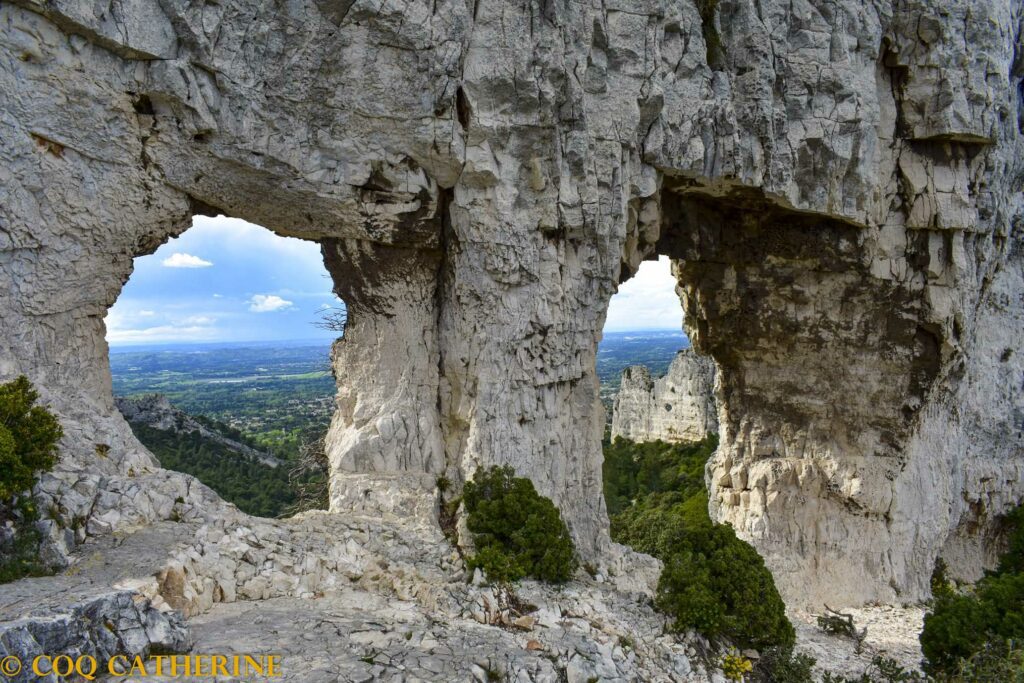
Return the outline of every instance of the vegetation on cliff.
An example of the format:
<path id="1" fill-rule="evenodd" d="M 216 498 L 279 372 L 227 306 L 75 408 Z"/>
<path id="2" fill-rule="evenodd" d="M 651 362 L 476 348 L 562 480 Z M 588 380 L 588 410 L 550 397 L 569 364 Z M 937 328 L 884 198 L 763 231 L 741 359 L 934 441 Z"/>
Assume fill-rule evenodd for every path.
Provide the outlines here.
<path id="1" fill-rule="evenodd" d="M 981 670 L 994 677 L 990 680 L 1024 681 L 1024 585 L 1024 507 L 1019 507 L 1005 518 L 1008 546 L 996 571 L 989 573 L 971 588 L 959 591 L 946 580 L 940 564 L 932 583 L 934 601 L 930 613 L 926 615 L 920 639 L 928 673 L 939 678 L 953 676 L 957 680 L 976 680 L 975 674 Z M 999 677 L 1014 671 L 1016 677 Z"/>
<path id="2" fill-rule="evenodd" d="M 704 466 L 718 445 L 716 435 L 695 444 L 635 443 L 620 438 L 605 445 L 604 479 L 613 539 L 661 559 L 665 565 L 658 586 L 656 606 L 672 618 L 671 627 L 677 631 L 694 629 L 710 637 L 724 637 L 745 648 L 791 647 L 796 638 L 771 575 L 752 546 L 738 539 L 730 526 L 712 523 L 708 513 L 708 501 L 704 481 Z"/>
<path id="3" fill-rule="evenodd" d="M 47 569 L 39 560 L 38 554 L 41 537 L 34 523 L 40 518 L 29 493 L 41 472 L 50 470 L 57 461 L 57 444 L 62 435 L 62 428 L 54 415 L 44 407 L 35 405 L 39 397 L 27 378 L 21 376 L 13 381 L 0 385 L 0 584 L 20 578 L 48 573 Z"/>
<path id="4" fill-rule="evenodd" d="M 145 424 L 130 423 L 136 436 L 158 459 L 163 467 L 193 475 L 228 501 L 236 505 L 245 512 L 262 517 L 278 517 L 289 511 L 296 503 L 297 493 L 290 480 L 288 466 L 272 467 L 234 451 L 224 445 L 197 432 L 184 433 L 160 430 Z M 207 421 L 207 426 L 216 425 L 214 421 Z"/>
<path id="5" fill-rule="evenodd" d="M 570 579 L 578 566 L 573 544 L 567 528 L 558 510 L 550 500 L 538 494 L 529 478 L 515 477 L 514 469 L 507 466 L 490 468 L 477 472 L 475 477 L 465 484 L 462 498 L 467 514 L 467 526 L 472 534 L 477 553 L 468 559 L 470 569 L 480 567 L 491 581 L 514 581 L 528 577 L 550 582 L 563 582 Z"/>

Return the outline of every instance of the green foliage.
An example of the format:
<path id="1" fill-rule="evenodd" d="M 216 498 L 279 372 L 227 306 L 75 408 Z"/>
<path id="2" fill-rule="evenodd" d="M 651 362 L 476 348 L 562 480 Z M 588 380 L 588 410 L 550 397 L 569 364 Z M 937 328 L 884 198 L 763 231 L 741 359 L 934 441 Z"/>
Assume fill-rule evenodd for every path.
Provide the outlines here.
<path id="1" fill-rule="evenodd" d="M 969 658 L 960 662 L 954 675 L 949 679 L 950 683 L 1024 683 L 1024 649 L 1018 644 L 1011 641 L 1000 643 L 988 644 Z"/>
<path id="2" fill-rule="evenodd" d="M 762 559 L 750 545 L 738 539 L 730 526 L 704 522 L 687 524 L 686 512 L 674 512 L 670 507 L 664 520 L 665 527 L 659 547 L 672 547 L 671 553 L 661 554 L 665 567 L 659 580 L 656 606 L 673 617 L 673 630 L 681 631 L 693 628 L 710 637 L 722 635 L 744 647 L 762 648 L 777 645 L 792 645 L 795 639 L 793 628 L 785 615 L 784 604 Z"/>
<path id="3" fill-rule="evenodd" d="M 0 524 L 10 523 L 13 534 L 6 539 L 0 549 L 0 584 L 28 576 L 37 576 L 50 573 L 38 558 L 41 537 L 34 524 L 40 517 L 29 494 L 39 474 L 52 468 L 57 458 L 57 444 L 62 435 L 62 430 L 55 416 L 44 407 L 35 405 L 38 395 L 27 378 L 21 376 L 11 382 L 0 385 Z"/>
<path id="4" fill-rule="evenodd" d="M 12 507 L 16 508 L 15 514 L 14 537 L 6 544 L 0 545 L 0 585 L 22 578 L 48 575 L 52 573 L 39 559 L 39 548 L 42 538 L 34 524 L 38 519 L 38 514 L 32 505 L 31 499 L 26 498 L 19 501 Z"/>
<path id="5" fill-rule="evenodd" d="M 955 587 L 949 579 L 947 575 L 947 566 L 945 562 L 942 558 L 937 558 L 930 581 L 931 590 L 933 597 L 938 597 L 951 594 Z"/>
<path id="6" fill-rule="evenodd" d="M 1000 559 L 998 574 L 1019 573 L 1024 573 L 1024 505 L 1018 507 L 1004 517 L 1003 523 L 1007 541 L 1007 549 Z"/>
<path id="7" fill-rule="evenodd" d="M 1024 573 L 992 574 L 980 580 L 973 593 L 941 595 L 935 599 L 933 609 L 925 618 L 921 639 L 922 651 L 927 660 L 927 672 L 935 674 L 954 672 L 961 660 L 968 660 L 989 645 L 1000 645 L 1011 640 L 1024 641 Z"/>
<path id="8" fill-rule="evenodd" d="M 623 439 L 605 443 L 603 472 L 604 492 L 609 514 L 614 517 L 651 493 L 671 493 L 677 495 L 679 500 L 684 500 L 705 490 L 704 477 L 705 464 L 717 447 L 717 437 L 713 436 L 697 444 L 669 444 L 664 442 L 636 443 Z"/>
<path id="9" fill-rule="evenodd" d="M 11 382 L 0 385 L 0 501 L 8 501 L 18 494 L 31 489 L 39 472 L 49 470 L 55 464 L 57 456 L 56 446 L 62 435 L 62 430 L 56 418 L 46 408 L 34 405 L 39 396 L 27 378 L 22 375 Z"/>
<path id="10" fill-rule="evenodd" d="M 821 683 L 907 683 L 922 682 L 930 680 L 917 672 L 907 670 L 901 666 L 893 659 L 881 656 L 875 656 L 870 666 L 860 675 L 856 677 L 849 677 L 842 675 L 837 675 L 826 672 L 821 679 Z"/>
<path id="11" fill-rule="evenodd" d="M 665 564 L 658 586 L 656 606 L 672 617 L 672 630 L 695 629 L 709 637 L 724 636 L 742 647 L 766 648 L 774 646 L 791 646 L 795 640 L 794 629 L 786 617 L 784 604 L 762 559 L 750 545 L 737 538 L 731 526 L 714 524 L 708 516 L 708 500 L 703 479 L 705 464 L 717 446 L 717 437 L 713 436 L 697 444 L 637 444 L 621 439 L 605 445 L 605 491 L 609 493 L 612 539 L 661 559 Z"/>
<path id="12" fill-rule="evenodd" d="M 198 432 L 182 433 L 159 430 L 146 425 L 132 423 L 131 427 L 136 436 L 159 460 L 163 467 L 193 475 L 224 498 L 249 514 L 266 517 L 278 517 L 297 503 L 297 494 L 290 481 L 288 467 L 282 465 L 276 468 L 260 463 L 238 453 L 217 442 L 203 437 Z"/>
<path id="13" fill-rule="evenodd" d="M 816 662 L 815 658 L 803 653 L 796 654 L 791 646 L 776 646 L 762 650 L 760 658 L 750 680 L 765 683 L 814 683 L 813 668 Z"/>
<path id="14" fill-rule="evenodd" d="M 925 618 L 920 640 L 926 662 L 925 671 L 936 676 L 952 676 L 980 656 L 989 666 L 992 651 L 1012 649 L 1012 643 L 1024 642 L 1024 533 L 1024 508 L 1018 508 L 1005 518 L 1008 541 L 1008 550 L 1001 559 L 998 570 L 987 575 L 978 582 L 971 592 L 958 593 L 946 584 L 935 592 L 932 610 Z M 933 586 L 945 579 L 933 577 Z M 980 653 L 989 653 L 984 658 Z"/>
<path id="15" fill-rule="evenodd" d="M 539 495 L 529 479 L 517 477 L 511 467 L 494 467 L 478 472 L 472 481 L 465 483 L 463 499 L 467 513 L 467 526 L 474 535 L 474 543 L 478 551 L 468 562 L 470 568 L 481 568 L 492 581 L 513 581 L 528 577 L 550 582 L 563 582 L 570 579 L 577 566 L 574 548 L 566 526 L 557 509 L 550 500 Z"/>

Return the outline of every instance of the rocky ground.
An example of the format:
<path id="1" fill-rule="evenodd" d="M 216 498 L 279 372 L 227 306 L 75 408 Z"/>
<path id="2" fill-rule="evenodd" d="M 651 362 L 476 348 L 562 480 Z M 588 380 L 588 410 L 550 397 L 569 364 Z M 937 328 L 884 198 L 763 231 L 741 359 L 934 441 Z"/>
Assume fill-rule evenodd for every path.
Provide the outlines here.
<path id="1" fill-rule="evenodd" d="M 799 650 L 813 656 L 817 661 L 817 670 L 850 675 L 858 675 L 867 669 L 876 656 L 890 658 L 909 671 L 919 669 L 922 655 L 918 638 L 922 628 L 925 608 L 920 606 L 877 605 L 860 608 L 842 609 L 843 613 L 852 615 L 857 630 L 866 628 L 867 632 L 862 647 L 858 648 L 856 642 L 852 638 L 837 637 L 823 632 L 817 625 L 817 615 L 801 611 L 795 611 L 789 614 L 797 632 Z"/>
<path id="2" fill-rule="evenodd" d="M 694 635 L 681 637 L 666 634 L 664 618 L 653 610 L 649 596 L 658 568 L 648 559 L 620 548 L 618 558 L 591 577 L 581 570 L 578 579 L 559 587 L 524 581 L 512 591 L 484 585 L 479 576 L 468 576 L 457 552 L 436 529 L 388 520 L 317 512 L 282 521 L 252 518 L 236 513 L 214 522 L 165 522 L 88 541 L 70 568 L 58 576 L 19 581 L 0 590 L 0 656 L 15 655 L 27 662 L 38 653 L 75 652 L 95 655 L 101 662 L 119 652 L 134 654 L 166 653 L 278 655 L 283 681 L 570 681 L 724 681 L 707 663 L 715 660 L 706 641 Z M 800 649 L 817 658 L 819 670 L 859 675 L 877 653 L 892 657 L 908 668 L 921 660 L 917 640 L 923 609 L 880 606 L 849 610 L 858 626 L 869 629 L 863 650 L 857 652 L 853 640 L 821 633 L 811 613 L 793 613 Z M 40 680 L 23 672 L 14 682 Z M 138 681 L 164 680 L 149 673 Z"/>
<path id="3" fill-rule="evenodd" d="M 484 585 L 479 576 L 468 576 L 457 553 L 435 529 L 370 518 L 310 512 L 288 521 L 264 520 L 237 514 L 212 523 L 166 522 L 88 542 L 74 565 L 59 576 L 21 581 L 4 587 L 0 601 L 0 656 L 15 655 L 25 661 L 42 652 L 82 652 L 104 661 L 117 652 L 145 655 L 156 652 L 280 654 L 283 681 L 443 680 L 572 681 L 721 681 L 721 675 L 706 670 L 708 644 L 699 637 L 667 635 L 664 620 L 650 605 L 650 581 L 657 573 L 649 559 L 625 551 L 592 578 L 581 571 L 578 579 L 558 588 L 525 581 L 512 591 Z M 39 680 L 24 673 L 13 681 Z"/>

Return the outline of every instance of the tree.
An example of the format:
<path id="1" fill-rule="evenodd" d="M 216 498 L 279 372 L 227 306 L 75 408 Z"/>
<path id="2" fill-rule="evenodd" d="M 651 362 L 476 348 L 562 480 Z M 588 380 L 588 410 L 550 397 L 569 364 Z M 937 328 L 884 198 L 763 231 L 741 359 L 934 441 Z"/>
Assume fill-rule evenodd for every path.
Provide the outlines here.
<path id="1" fill-rule="evenodd" d="M 41 537 L 35 526 L 38 515 L 31 497 L 26 494 L 34 485 L 40 472 L 49 470 L 57 461 L 57 444 L 62 435 L 62 430 L 55 416 L 44 407 L 35 405 L 38 395 L 27 378 L 21 376 L 13 381 L 0 385 L 0 522 L 11 522 L 13 534 L 8 536 L 0 546 L 0 583 L 47 573 L 47 568 L 39 561 L 38 552 Z"/>
<path id="2" fill-rule="evenodd" d="M 63 433 L 60 425 L 55 416 L 44 407 L 34 405 L 39 396 L 27 378 L 21 376 L 11 382 L 0 385 L 0 501 L 7 502 L 15 496 L 31 489 L 39 472 L 50 470 L 57 461 L 57 444 Z"/>
<path id="3" fill-rule="evenodd" d="M 672 618 L 671 628 L 676 631 L 695 629 L 708 637 L 723 636 L 744 647 L 792 649 L 796 632 L 785 615 L 785 607 L 767 567 L 754 549 L 736 536 L 731 526 L 712 523 L 708 513 L 708 500 L 704 480 L 704 466 L 718 445 L 715 435 L 695 444 L 635 443 L 621 439 L 605 444 L 605 489 L 608 494 L 612 539 L 661 559 L 666 564 L 659 579 L 656 606 Z"/>
<path id="4" fill-rule="evenodd" d="M 496 581 L 513 581 L 528 577 L 550 582 L 568 581 L 578 566 L 574 547 L 567 528 L 557 509 L 550 500 L 539 495 L 529 479 L 515 476 L 514 470 L 507 466 L 489 468 L 478 472 L 464 487 L 463 498 L 468 514 L 467 525 L 473 535 L 478 553 L 469 560 L 470 568 L 482 568 L 490 579 Z"/>

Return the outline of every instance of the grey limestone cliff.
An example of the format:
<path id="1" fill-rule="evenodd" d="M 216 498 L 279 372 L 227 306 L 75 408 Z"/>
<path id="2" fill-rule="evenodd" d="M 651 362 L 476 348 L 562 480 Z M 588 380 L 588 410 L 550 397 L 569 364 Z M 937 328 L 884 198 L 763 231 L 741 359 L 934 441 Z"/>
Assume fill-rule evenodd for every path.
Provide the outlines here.
<path id="1" fill-rule="evenodd" d="M 646 257 L 671 257 L 692 345 L 718 365 L 721 445 L 711 469 L 712 512 L 759 548 L 789 601 L 836 604 L 924 598 L 936 556 L 948 557 L 954 573 L 979 572 L 978 540 L 1024 493 L 1024 348 L 1024 85 L 1024 10 L 1018 0 L 722 0 L 709 4 L 678 0 L 370 1 L 14 0 L 0 4 L 0 380 L 26 373 L 61 417 L 65 430 L 61 465 L 39 488 L 62 515 L 88 515 L 90 534 L 161 518 L 183 497 L 192 515 L 219 515 L 209 491 L 160 470 L 113 406 L 103 318 L 132 271 L 132 260 L 187 229 L 194 213 L 224 213 L 320 244 L 337 293 L 348 303 L 349 324 L 332 353 L 340 385 L 327 448 L 332 465 L 332 509 L 432 514 L 439 475 L 458 485 L 483 465 L 510 464 L 559 505 L 585 559 L 610 551 L 600 472 L 603 423 L 594 360 L 609 298 Z"/>
<path id="2" fill-rule="evenodd" d="M 697 355 L 690 348 L 677 352 L 664 377 L 653 379 L 645 365 L 631 366 L 622 372 L 619 392 L 614 403 L 611 427 L 611 438 L 620 437 L 638 442 L 661 440 L 667 442 L 695 442 L 718 432 L 717 411 L 714 395 L 714 363 L 708 358 Z"/>

